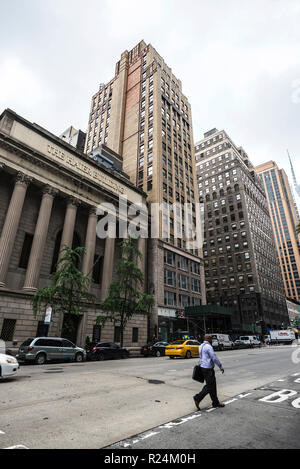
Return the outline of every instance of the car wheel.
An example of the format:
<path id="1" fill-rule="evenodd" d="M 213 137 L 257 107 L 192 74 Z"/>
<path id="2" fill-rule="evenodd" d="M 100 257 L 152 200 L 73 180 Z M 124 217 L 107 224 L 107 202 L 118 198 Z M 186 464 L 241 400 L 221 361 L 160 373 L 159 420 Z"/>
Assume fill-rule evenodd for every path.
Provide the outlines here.
<path id="1" fill-rule="evenodd" d="M 128 357 L 128 353 L 127 352 L 123 352 L 121 356 L 122 359 L 127 359 Z"/>
<path id="2" fill-rule="evenodd" d="M 160 357 L 161 356 L 161 352 L 160 351 L 156 351 L 156 355 L 155 353 L 156 357 Z"/>
<path id="3" fill-rule="evenodd" d="M 39 365 L 44 365 L 46 362 L 46 355 L 42 353 L 38 355 L 35 360 L 35 363 Z"/>
<path id="4" fill-rule="evenodd" d="M 81 353 L 77 353 L 75 357 L 75 362 L 80 363 L 78 362 L 83 362 L 83 354 Z"/>
<path id="5" fill-rule="evenodd" d="M 186 356 L 187 359 L 190 359 L 191 357 L 191 352 L 189 351 L 187 351 Z"/>
<path id="6" fill-rule="evenodd" d="M 104 359 L 105 358 L 103 353 L 99 353 L 97 356 L 97 360 L 99 361 L 103 361 Z"/>
<path id="7" fill-rule="evenodd" d="M 173 359 L 174 359 L 174 356 L 171 356 L 168 358 Z"/>

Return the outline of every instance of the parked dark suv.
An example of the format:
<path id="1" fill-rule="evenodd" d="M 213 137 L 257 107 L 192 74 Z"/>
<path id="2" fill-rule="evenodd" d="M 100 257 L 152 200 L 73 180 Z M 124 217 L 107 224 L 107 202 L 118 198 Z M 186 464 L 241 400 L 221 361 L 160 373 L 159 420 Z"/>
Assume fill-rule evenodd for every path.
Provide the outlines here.
<path id="1" fill-rule="evenodd" d="M 77 362 L 81 362 L 86 358 L 86 353 L 84 349 L 78 347 L 68 340 L 61 338 L 39 337 L 34 339 L 30 338 L 28 339 L 20 346 L 17 358 L 18 361 L 31 362 L 42 365 L 48 361 L 55 360 L 73 360 Z"/>

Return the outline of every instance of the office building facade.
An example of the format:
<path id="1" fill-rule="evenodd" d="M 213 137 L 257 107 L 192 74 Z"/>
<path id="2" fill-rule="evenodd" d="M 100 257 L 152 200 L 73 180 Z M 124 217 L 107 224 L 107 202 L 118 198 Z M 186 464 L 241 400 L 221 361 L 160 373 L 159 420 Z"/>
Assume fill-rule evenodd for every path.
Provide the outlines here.
<path id="1" fill-rule="evenodd" d="M 207 300 L 208 304 L 225 306 L 232 310 L 232 332 L 237 334 L 242 333 L 263 333 L 267 327 L 277 327 L 288 323 L 288 318 L 282 279 L 273 236 L 272 227 L 267 205 L 267 201 L 261 183 L 245 151 L 241 147 L 237 147 L 225 132 L 214 129 L 206 133 L 201 141 L 196 144 L 195 151 L 200 202 L 205 203 L 205 221 L 203 253 L 206 282 Z"/>
<path id="2" fill-rule="evenodd" d="M 182 85 L 162 58 L 153 47 L 143 41 L 130 51 L 125 51 L 116 65 L 114 78 L 105 85 L 101 84 L 98 92 L 92 97 L 85 150 L 89 155 L 101 142 L 123 157 L 124 170 L 130 177 L 132 183 L 147 193 L 148 203 L 169 207 L 175 203 L 184 209 L 185 203 L 190 205 L 190 229 L 186 228 L 185 223 L 175 220 L 174 213 L 157 215 L 158 231 L 157 239 L 148 239 L 148 291 L 156 297 L 150 324 L 150 333 L 168 340 L 176 331 L 176 315 L 184 310 L 185 306 L 201 304 L 205 304 L 205 289 L 201 248 L 189 248 L 187 241 L 195 236 L 196 228 L 196 214 L 198 198 L 195 164 L 191 107 L 182 90 Z M 183 236 L 177 236 L 178 231 L 183 231 Z"/>
<path id="3" fill-rule="evenodd" d="M 300 236 L 296 232 L 296 227 L 299 221 L 294 199 L 288 179 L 284 170 L 279 168 L 275 162 L 270 161 L 256 167 L 255 169 L 261 180 L 264 187 L 270 213 L 277 251 L 278 257 L 280 261 L 281 272 L 284 284 L 286 297 L 293 300 L 300 301 Z"/>

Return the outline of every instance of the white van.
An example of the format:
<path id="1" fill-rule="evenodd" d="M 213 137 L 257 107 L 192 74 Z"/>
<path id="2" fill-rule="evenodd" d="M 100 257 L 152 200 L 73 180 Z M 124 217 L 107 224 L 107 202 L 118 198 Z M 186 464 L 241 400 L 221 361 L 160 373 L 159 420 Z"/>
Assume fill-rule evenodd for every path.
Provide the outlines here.
<path id="1" fill-rule="evenodd" d="M 213 348 L 218 349 L 216 350 L 232 349 L 234 348 L 234 344 L 229 335 L 225 334 L 213 333 L 209 335 L 211 335 L 212 336 L 213 342 L 212 344 Z"/>
<path id="2" fill-rule="evenodd" d="M 270 331 L 270 344 L 275 343 L 292 344 L 295 339 L 295 334 L 293 330 L 287 329 L 289 330 L 278 330 Z"/>
<path id="3" fill-rule="evenodd" d="M 261 341 L 255 336 L 240 336 L 239 339 L 245 346 L 252 347 L 257 346 L 261 346 Z"/>

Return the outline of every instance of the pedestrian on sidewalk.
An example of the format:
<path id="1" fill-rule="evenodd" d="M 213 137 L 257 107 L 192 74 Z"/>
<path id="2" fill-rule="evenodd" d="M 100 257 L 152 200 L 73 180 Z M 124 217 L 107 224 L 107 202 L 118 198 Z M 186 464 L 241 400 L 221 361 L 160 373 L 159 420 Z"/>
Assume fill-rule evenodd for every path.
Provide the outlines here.
<path id="1" fill-rule="evenodd" d="M 223 375 L 224 371 L 222 364 L 215 353 L 212 346 L 212 336 L 207 333 L 204 337 L 204 342 L 199 348 L 200 364 L 203 374 L 205 382 L 206 383 L 201 392 L 193 397 L 195 404 L 197 409 L 200 410 L 199 404 L 204 398 L 209 393 L 212 400 L 212 406 L 217 408 L 226 406 L 219 402 L 217 395 L 217 391 L 215 374 L 214 367 L 216 363 L 219 367 Z"/>

